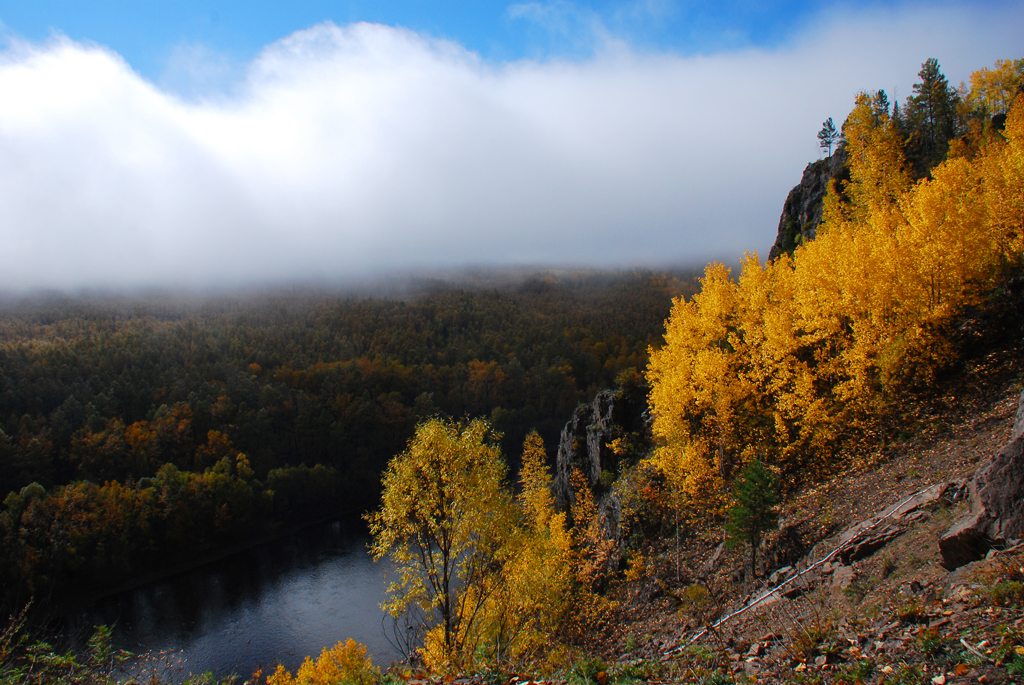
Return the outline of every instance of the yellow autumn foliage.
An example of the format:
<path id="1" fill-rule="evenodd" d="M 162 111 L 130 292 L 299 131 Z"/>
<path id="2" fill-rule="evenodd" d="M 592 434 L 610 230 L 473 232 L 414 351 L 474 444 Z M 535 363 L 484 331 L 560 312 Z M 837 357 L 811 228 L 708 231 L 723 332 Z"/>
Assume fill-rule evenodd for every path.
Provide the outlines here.
<path id="1" fill-rule="evenodd" d="M 513 521 L 510 498 L 502 484 L 506 469 L 494 436 L 485 421 L 475 420 L 463 424 L 433 418 L 419 425 L 406 451 L 391 460 L 383 477 L 382 508 L 368 517 L 374 538 L 371 547 L 374 560 L 390 556 L 397 578 L 389 584 L 383 608 L 396 618 L 412 611 L 427 617 L 440 633 L 428 635 L 430 666 L 439 671 L 456 671 L 468 667 L 480 629 L 480 601 Z"/>
<path id="2" fill-rule="evenodd" d="M 520 477 L 521 493 L 513 499 L 502 482 L 506 470 L 492 432 L 483 420 L 460 424 L 434 419 L 419 424 L 407 450 L 393 459 L 385 474 L 381 509 L 370 516 L 374 558 L 388 556 L 394 561 L 396 580 L 390 584 L 384 608 L 395 617 L 405 616 L 424 630 L 418 655 L 431 673 L 450 674 L 487 669 L 542 669 L 565 650 L 555 649 L 560 640 L 583 615 L 589 615 L 598 600 L 591 601 L 595 568 L 606 563 L 610 543 L 595 540 L 598 531 L 592 497 L 588 512 L 573 511 L 577 525 L 570 529 L 565 514 L 555 510 L 543 442 L 535 431 L 525 439 Z"/>
<path id="3" fill-rule="evenodd" d="M 993 69 L 983 68 L 972 73 L 970 80 L 970 88 L 965 99 L 967 104 L 988 114 L 1004 113 L 1008 111 L 1018 90 L 1024 82 L 1024 59 L 1016 60 L 997 60 Z"/>
<path id="4" fill-rule="evenodd" d="M 498 557 L 497 571 L 489 575 L 483 584 L 469 593 L 464 600 L 480 617 L 471 641 L 476 668 L 499 665 L 509 669 L 535 666 L 544 659 L 560 626 L 572 612 L 570 597 L 574 583 L 572 538 L 563 513 L 555 511 L 543 442 L 535 430 L 527 436 L 524 443 L 520 478 L 521 492 L 517 499 L 520 525 L 510 527 Z M 425 651 L 428 663 L 437 650 L 429 635 Z"/>
<path id="5" fill-rule="evenodd" d="M 381 681 L 381 671 L 372 665 L 372 661 L 367 655 L 367 648 L 351 639 L 329 648 L 325 648 L 315 661 L 307 657 L 294 676 L 282 665 L 278 665 L 276 671 L 267 678 L 267 685 L 370 685 Z"/>
<path id="6" fill-rule="evenodd" d="M 824 220 L 815 239 L 765 265 L 753 253 L 745 256 L 737 279 L 720 263 L 708 265 L 699 295 L 674 301 L 662 349 L 651 349 L 647 374 L 657 447 L 651 461 L 664 473 L 669 490 L 708 510 L 715 507 L 723 485 L 753 454 L 753 444 L 789 474 L 802 468 L 828 467 L 840 438 L 853 432 L 870 433 L 913 387 L 924 385 L 954 356 L 943 327 L 1024 265 L 1024 97 L 1011 108 L 1002 135 L 990 136 L 974 157 L 956 156 L 934 168 L 930 177 L 912 185 L 896 128 L 886 113 L 873 110 L 869 96 L 861 93 L 845 127 L 851 180 L 844 189 L 845 199 L 833 188 L 825 200 Z"/>

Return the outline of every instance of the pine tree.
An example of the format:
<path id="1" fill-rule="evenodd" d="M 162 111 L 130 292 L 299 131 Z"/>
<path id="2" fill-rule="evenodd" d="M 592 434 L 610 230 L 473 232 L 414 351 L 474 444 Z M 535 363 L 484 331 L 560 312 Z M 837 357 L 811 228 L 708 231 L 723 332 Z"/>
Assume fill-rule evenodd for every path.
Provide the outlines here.
<path id="1" fill-rule="evenodd" d="M 870 95 L 870 104 L 872 113 L 874 117 L 874 124 L 877 126 L 882 124 L 890 118 L 890 106 L 888 97 L 884 90 L 881 89 Z"/>
<path id="2" fill-rule="evenodd" d="M 840 137 L 840 135 L 834 125 L 833 119 L 830 116 L 823 124 L 822 129 L 818 132 L 817 136 L 819 140 L 819 145 L 822 149 L 826 149 L 828 153 L 828 157 L 831 157 L 833 144 L 836 144 Z"/>
<path id="3" fill-rule="evenodd" d="M 931 57 L 923 65 L 918 75 L 921 81 L 913 86 L 914 95 L 908 98 L 904 110 L 905 121 L 909 131 L 907 155 L 914 167 L 916 177 L 927 176 L 933 166 L 945 159 L 950 141 L 956 133 L 956 105 L 958 98 L 956 91 L 950 87 L 946 78 L 941 72 L 937 60 Z"/>
<path id="4" fill-rule="evenodd" d="M 778 513 L 775 508 L 778 503 L 776 491 L 778 483 L 777 477 L 757 459 L 746 466 L 735 486 L 736 503 L 730 510 L 726 529 L 729 535 L 729 546 L 735 546 L 742 543 L 749 543 L 751 547 L 751 573 L 756 575 L 756 556 L 763 532 L 778 528 Z"/>

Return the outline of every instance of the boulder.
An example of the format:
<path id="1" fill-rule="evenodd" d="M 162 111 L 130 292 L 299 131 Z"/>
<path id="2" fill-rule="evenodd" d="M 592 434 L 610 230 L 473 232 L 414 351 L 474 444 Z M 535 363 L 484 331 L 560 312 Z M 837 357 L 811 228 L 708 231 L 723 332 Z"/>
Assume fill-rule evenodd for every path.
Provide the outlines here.
<path id="1" fill-rule="evenodd" d="M 993 541 L 1002 544 L 1018 540 L 1024 536 L 1024 435 L 1020 435 L 1001 449 L 993 459 L 979 469 L 973 480 L 971 503 L 973 509 L 986 512 L 991 520 L 988 532 Z"/>
<path id="2" fill-rule="evenodd" d="M 908 530 L 911 523 L 927 515 L 925 508 L 943 498 L 950 499 L 962 486 L 956 482 L 936 484 L 895 505 L 889 507 L 879 514 L 848 528 L 841 533 L 838 544 L 840 551 L 838 555 L 844 564 L 848 564 L 871 555 Z"/>
<path id="3" fill-rule="evenodd" d="M 1024 536 L 1024 393 L 1022 393 L 1011 433 L 1011 441 L 1002 447 L 997 454 L 978 469 L 968 485 L 969 511 L 955 523 L 940 539 L 939 544 L 944 566 L 950 571 L 970 562 L 981 559 L 990 549 L 1014 545 Z"/>
<path id="4" fill-rule="evenodd" d="M 939 543 L 943 566 L 948 570 L 953 570 L 971 562 L 983 558 L 991 546 L 986 532 L 989 522 L 989 518 L 981 513 L 975 513 L 963 516 L 940 538 Z"/>

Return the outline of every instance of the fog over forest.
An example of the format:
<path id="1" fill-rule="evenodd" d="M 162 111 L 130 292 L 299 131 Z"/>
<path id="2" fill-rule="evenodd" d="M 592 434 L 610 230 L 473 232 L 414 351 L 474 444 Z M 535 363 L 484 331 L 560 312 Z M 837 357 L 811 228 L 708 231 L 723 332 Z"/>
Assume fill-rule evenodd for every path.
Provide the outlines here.
<path id="1" fill-rule="evenodd" d="M 978 65 L 1018 53 L 1024 7 L 992 4 L 978 8 L 920 5 L 897 9 L 831 10 L 775 48 L 690 56 L 636 51 L 622 38 L 595 30 L 592 58 L 490 63 L 457 45 L 399 28 L 368 24 L 312 26 L 266 47 L 238 82 L 188 98 L 163 90 L 103 46 L 75 42 L 57 35 L 43 45 L 9 38 L 0 60 L 0 239 L 0 288 L 9 291 L 44 288 L 253 284 L 345 280 L 396 269 L 499 264 L 634 266 L 738 259 L 745 249 L 768 253 L 784 197 L 806 163 L 820 156 L 814 134 L 827 116 L 842 122 L 858 89 L 886 88 L 897 102 L 908 96 L 922 61 L 935 56 L 954 85 Z"/>

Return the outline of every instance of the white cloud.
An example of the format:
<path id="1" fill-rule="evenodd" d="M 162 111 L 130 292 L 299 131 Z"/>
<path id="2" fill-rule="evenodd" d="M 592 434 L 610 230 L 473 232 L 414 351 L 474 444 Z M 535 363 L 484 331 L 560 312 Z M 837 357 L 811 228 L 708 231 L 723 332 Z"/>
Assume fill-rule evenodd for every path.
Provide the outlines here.
<path id="1" fill-rule="evenodd" d="M 858 89 L 883 87 L 905 98 L 924 59 L 936 56 L 953 83 L 999 58 L 1019 56 L 1021 5 L 980 10 L 955 7 L 832 12 L 785 48 L 696 57 L 638 54 L 617 45 L 588 60 L 488 64 L 456 45 L 379 25 L 317 26 L 270 45 L 250 66 L 243 84 L 218 97 L 186 102 L 141 79 L 116 53 L 60 38 L 44 45 L 13 43 L 0 59 L 0 288 L 241 283 L 307 278 L 346 278 L 378 269 L 475 263 L 656 264 L 768 250 L 785 195 L 809 160 L 817 157 L 815 133 L 828 115 L 841 122 Z M 189 70 L 211 59 L 198 52 L 182 57 Z"/>

